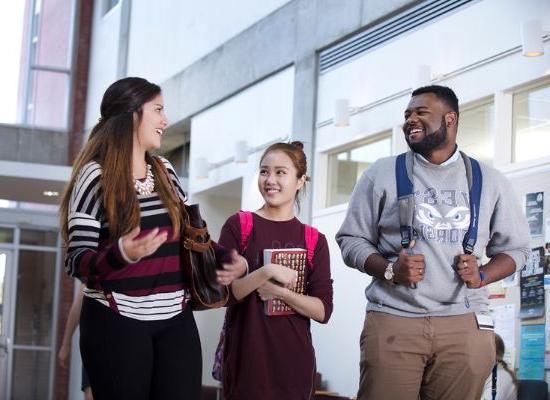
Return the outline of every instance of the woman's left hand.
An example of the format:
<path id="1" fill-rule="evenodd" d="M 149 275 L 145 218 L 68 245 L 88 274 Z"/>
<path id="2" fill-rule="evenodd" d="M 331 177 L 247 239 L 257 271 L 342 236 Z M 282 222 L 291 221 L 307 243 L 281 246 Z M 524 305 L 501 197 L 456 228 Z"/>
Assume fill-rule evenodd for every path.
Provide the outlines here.
<path id="1" fill-rule="evenodd" d="M 282 300 L 285 293 L 288 289 L 285 288 L 277 284 L 267 281 L 261 286 L 257 289 L 257 293 L 263 301 L 274 299 L 278 299 Z"/>
<path id="2" fill-rule="evenodd" d="M 219 284 L 224 285 L 228 285 L 234 280 L 243 276 L 247 272 L 248 266 L 247 262 L 243 257 L 239 255 L 237 251 L 233 249 L 230 253 L 230 256 L 228 261 L 222 264 L 223 269 L 217 271 L 217 280 Z"/>

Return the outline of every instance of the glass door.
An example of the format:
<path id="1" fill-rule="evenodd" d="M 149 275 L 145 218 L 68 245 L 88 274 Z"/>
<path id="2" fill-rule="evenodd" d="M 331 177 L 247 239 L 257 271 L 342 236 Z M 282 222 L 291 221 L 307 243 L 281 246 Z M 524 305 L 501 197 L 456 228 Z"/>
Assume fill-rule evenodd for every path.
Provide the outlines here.
<path id="1" fill-rule="evenodd" d="M 11 284 L 11 280 L 13 276 L 14 264 L 12 251 L 0 249 L 0 400 L 7 400 L 9 392 L 9 369 L 12 351 L 11 324 L 10 312 L 11 310 L 11 300 L 12 296 L 10 292 Z"/>
<path id="2" fill-rule="evenodd" d="M 18 266 L 13 325 L 13 346 L 11 372 L 11 399 L 43 400 L 52 398 L 53 362 L 55 358 L 54 332 L 54 314 L 56 271 L 56 252 L 34 249 L 25 249 L 21 246 L 18 253 Z"/>
<path id="3" fill-rule="evenodd" d="M 53 388 L 55 357 L 56 315 L 59 248 L 57 244 L 57 232 L 15 228 L 11 230 L 14 234 L 11 240 L 3 240 L 2 227 L 0 229 L 0 249 L 0 400 L 48 400 L 53 398 Z"/>

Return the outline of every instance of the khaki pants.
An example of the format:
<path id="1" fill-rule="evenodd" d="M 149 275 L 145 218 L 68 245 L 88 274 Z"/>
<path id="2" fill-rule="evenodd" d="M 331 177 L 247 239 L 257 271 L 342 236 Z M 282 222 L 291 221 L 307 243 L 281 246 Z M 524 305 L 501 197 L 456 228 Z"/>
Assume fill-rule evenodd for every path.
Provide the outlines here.
<path id="1" fill-rule="evenodd" d="M 364 327 L 361 335 L 360 386 L 357 400 L 416 400 L 420 398 L 424 400 L 480 400 L 485 380 L 489 375 L 495 362 L 495 351 L 494 332 L 486 330 L 479 330 L 473 313 L 462 315 L 442 317 L 401 317 L 379 312 L 368 311 L 366 317 Z"/>

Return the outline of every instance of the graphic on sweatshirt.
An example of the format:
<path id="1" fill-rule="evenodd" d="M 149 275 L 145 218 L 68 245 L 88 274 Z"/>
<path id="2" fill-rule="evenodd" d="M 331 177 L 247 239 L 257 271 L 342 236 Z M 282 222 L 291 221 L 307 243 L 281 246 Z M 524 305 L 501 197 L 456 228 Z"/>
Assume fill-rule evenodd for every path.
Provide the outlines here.
<path id="1" fill-rule="evenodd" d="M 415 210 L 414 223 L 416 232 L 419 240 L 425 240 L 451 244 L 462 242 L 463 238 L 469 227 L 470 221 L 470 213 L 468 197 L 468 193 L 454 189 L 441 189 L 429 188 L 423 191 L 419 191 L 415 192 Z"/>

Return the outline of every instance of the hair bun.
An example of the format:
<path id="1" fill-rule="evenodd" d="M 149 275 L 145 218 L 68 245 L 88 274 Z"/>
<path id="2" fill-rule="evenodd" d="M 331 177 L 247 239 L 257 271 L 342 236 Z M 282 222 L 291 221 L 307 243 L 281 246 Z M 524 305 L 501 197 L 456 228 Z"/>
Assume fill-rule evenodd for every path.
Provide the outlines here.
<path id="1" fill-rule="evenodd" d="M 299 150 L 303 150 L 304 146 L 303 142 L 299 141 L 293 141 L 289 144 L 291 145 L 299 149 Z"/>

